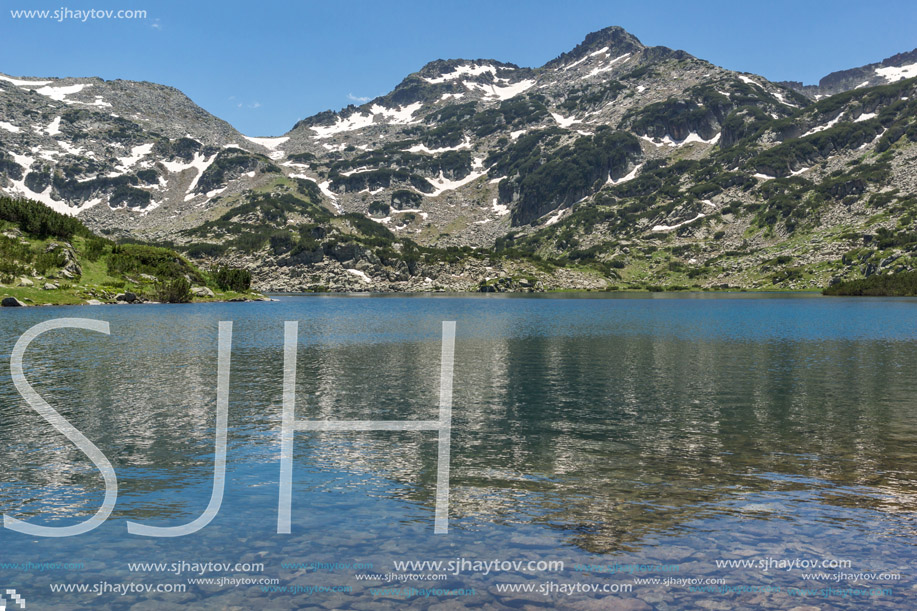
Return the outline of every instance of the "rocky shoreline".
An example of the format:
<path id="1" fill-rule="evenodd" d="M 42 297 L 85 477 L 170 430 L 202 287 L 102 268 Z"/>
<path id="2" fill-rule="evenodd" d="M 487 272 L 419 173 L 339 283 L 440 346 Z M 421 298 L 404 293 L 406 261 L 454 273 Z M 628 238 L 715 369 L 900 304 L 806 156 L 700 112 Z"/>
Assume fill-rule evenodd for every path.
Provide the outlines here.
<path id="1" fill-rule="evenodd" d="M 131 301 L 119 300 L 112 302 L 106 302 L 94 299 L 88 300 L 82 303 L 74 303 L 64 302 L 26 303 L 15 297 L 7 296 L 0 299 L 0 307 L 4 308 L 27 307 L 78 306 L 133 305 L 162 305 L 164 302 L 142 299 L 139 298 Z M 204 301 L 190 302 L 195 304 L 206 303 L 225 303 L 248 302 L 273 302 L 278 300 L 265 296 L 251 298 L 243 298 L 213 299 Z"/>

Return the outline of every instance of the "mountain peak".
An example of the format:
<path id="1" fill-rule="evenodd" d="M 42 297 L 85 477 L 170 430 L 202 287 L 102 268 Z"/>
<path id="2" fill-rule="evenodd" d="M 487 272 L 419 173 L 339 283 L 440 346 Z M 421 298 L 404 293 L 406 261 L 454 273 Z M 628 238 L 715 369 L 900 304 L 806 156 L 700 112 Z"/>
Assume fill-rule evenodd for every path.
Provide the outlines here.
<path id="1" fill-rule="evenodd" d="M 598 46 L 613 45 L 616 47 L 620 47 L 624 50 L 630 50 L 635 47 L 639 48 L 643 47 L 642 43 L 633 35 L 620 26 L 610 26 L 600 30 L 587 34 L 583 42 L 574 49 L 574 52 L 582 46 L 585 50 L 592 50 Z"/>
<path id="2" fill-rule="evenodd" d="M 626 53 L 634 53 L 646 48 L 637 38 L 619 26 L 610 26 L 600 30 L 589 33 L 582 42 L 570 51 L 563 53 L 552 61 L 547 63 L 545 67 L 553 67 L 578 60 L 590 53 L 607 48 L 608 52 L 614 55 L 622 55 Z"/>

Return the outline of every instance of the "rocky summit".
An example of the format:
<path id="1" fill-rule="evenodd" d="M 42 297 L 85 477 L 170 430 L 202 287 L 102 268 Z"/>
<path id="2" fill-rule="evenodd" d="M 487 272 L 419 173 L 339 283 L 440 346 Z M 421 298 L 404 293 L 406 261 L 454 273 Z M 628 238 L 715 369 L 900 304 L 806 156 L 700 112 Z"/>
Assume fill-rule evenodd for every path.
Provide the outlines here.
<path id="1" fill-rule="evenodd" d="M 757 75 L 726 70 L 682 51 L 644 45 L 620 27 L 591 32 L 580 45 L 536 69 L 489 59 L 432 61 L 408 76 L 389 93 L 363 104 L 308 117 L 277 138 L 248 137 L 200 108 L 178 90 L 156 84 L 91 78 L 34 78 L 0 75 L 0 192 L 34 200 L 79 219 L 94 232 L 116 241 L 140 241 L 175 248 L 206 268 L 243 267 L 252 272 L 256 288 L 264 290 L 487 291 L 731 288 L 758 289 L 812 289 L 847 280 L 917 268 L 917 121 L 917 50 L 825 77 L 818 85 L 771 82 Z"/>

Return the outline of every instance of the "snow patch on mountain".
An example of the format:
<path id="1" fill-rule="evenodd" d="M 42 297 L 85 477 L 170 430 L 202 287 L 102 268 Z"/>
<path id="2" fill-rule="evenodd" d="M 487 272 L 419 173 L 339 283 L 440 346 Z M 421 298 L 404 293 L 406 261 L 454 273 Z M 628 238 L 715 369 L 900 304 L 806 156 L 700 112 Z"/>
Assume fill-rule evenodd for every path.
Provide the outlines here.
<path id="1" fill-rule="evenodd" d="M 51 136 L 56 135 L 60 133 L 60 128 L 61 116 L 57 116 L 44 130 L 46 134 Z"/>
<path id="2" fill-rule="evenodd" d="M 412 122 L 413 114 L 423 106 L 422 102 L 416 102 L 402 108 L 392 109 L 375 104 L 371 107 L 370 111 L 375 115 L 381 115 L 388 119 L 390 123 L 397 124 L 408 124 Z"/>
<path id="3" fill-rule="evenodd" d="M 604 66 L 595 68 L 586 74 L 584 78 L 589 78 L 601 73 L 609 71 L 613 69 L 615 65 L 619 62 L 626 61 L 631 55 L 631 53 L 626 53 L 607 62 Z"/>
<path id="4" fill-rule="evenodd" d="M 877 75 L 884 78 L 889 82 L 894 82 L 900 80 L 911 78 L 917 76 L 917 63 L 900 66 L 890 66 L 877 68 L 875 71 Z"/>
<path id="5" fill-rule="evenodd" d="M 337 196 L 334 192 L 330 190 L 330 181 L 319 182 L 319 180 L 305 174 L 290 174 L 289 176 L 293 178 L 298 178 L 310 181 L 318 185 L 320 191 L 330 199 L 333 205 L 338 212 L 342 212 L 342 207 L 337 202 Z"/>
<path id="6" fill-rule="evenodd" d="M 566 128 L 576 123 L 581 123 L 582 121 L 577 119 L 573 116 L 566 118 L 559 114 L 551 112 L 552 118 L 562 127 Z"/>
<path id="7" fill-rule="evenodd" d="M 19 165 L 23 167 L 27 170 L 31 167 L 34 162 L 33 158 L 28 156 L 10 152 L 9 154 L 13 157 L 14 161 Z"/>
<path id="8" fill-rule="evenodd" d="M 783 104 L 793 107 L 798 108 L 798 105 L 795 104 L 788 101 L 783 93 L 779 91 L 773 91 L 772 94 Z"/>
<path id="9" fill-rule="evenodd" d="M 161 162 L 170 173 L 179 173 L 191 169 L 197 170 L 196 174 L 191 183 L 186 190 L 184 201 L 189 201 L 195 198 L 193 191 L 197 185 L 202 175 L 211 164 L 217 157 L 215 153 L 209 160 L 200 153 L 196 152 L 191 161 L 187 163 L 170 161 L 165 161 Z M 135 147 L 132 152 L 130 159 L 141 153 L 140 149 L 144 147 Z"/>
<path id="10" fill-rule="evenodd" d="M 319 139 L 331 137 L 336 134 L 365 128 L 373 123 L 373 115 L 369 114 L 356 113 L 345 119 L 339 117 L 334 125 L 328 126 L 314 126 L 310 128 L 316 133 L 315 138 Z"/>
<path id="11" fill-rule="evenodd" d="M 67 103 L 74 104 L 82 104 L 90 106 L 103 107 L 112 107 L 112 104 L 105 101 L 102 96 L 95 96 L 94 102 L 85 102 L 74 100 L 63 100 Z M 116 117 L 119 115 L 111 115 Z"/>
<path id="12" fill-rule="evenodd" d="M 71 94 L 77 93 L 92 85 L 90 84 L 74 84 L 76 85 L 62 86 L 45 86 L 36 90 L 37 93 L 48 97 L 56 101 L 68 101 L 64 98 Z"/>
<path id="13" fill-rule="evenodd" d="M 478 90 L 483 91 L 485 100 L 493 101 L 509 99 L 524 92 L 536 84 L 534 80 L 523 80 L 516 83 L 509 83 L 508 79 L 498 79 L 505 83 L 504 85 L 496 84 L 486 84 L 469 81 L 463 81 L 465 87 L 471 90 Z"/>
<path id="14" fill-rule="evenodd" d="M 52 80 L 25 80 L 17 79 L 4 75 L 0 75 L 0 80 L 8 82 L 16 86 L 24 88 L 29 88 L 40 87 L 52 83 Z"/>
<path id="15" fill-rule="evenodd" d="M 412 122 L 413 114 L 422 107 L 422 102 L 416 102 L 404 107 L 393 109 L 374 104 L 370 109 L 370 113 L 356 113 L 346 118 L 338 117 L 336 124 L 329 126 L 311 126 L 317 140 L 330 137 L 336 134 L 362 129 L 373 124 L 376 116 L 380 115 L 393 124 L 408 124 Z"/>
<path id="16" fill-rule="evenodd" d="M 86 151 L 80 147 L 74 146 L 69 143 L 69 142 L 61 140 L 57 140 L 57 145 L 67 153 L 72 155 L 79 156 L 85 156 L 91 158 L 95 158 L 96 156 L 94 152 L 90 151 Z"/>
<path id="17" fill-rule="evenodd" d="M 361 270 L 355 269 L 346 269 L 346 273 L 347 272 L 359 278 L 364 282 L 370 283 L 371 279 L 366 273 Z"/>
<path id="18" fill-rule="evenodd" d="M 801 137 L 805 137 L 828 129 L 832 127 L 840 121 L 842 115 L 840 113 L 838 116 L 831 120 L 827 123 L 819 126 L 814 127 L 802 135 Z"/>
<path id="19" fill-rule="evenodd" d="M 4 121 L 0 121 L 0 128 L 8 131 L 12 133 L 19 133 L 20 129 L 16 126 Z"/>
<path id="20" fill-rule="evenodd" d="M 690 132 L 684 139 L 678 140 L 674 139 L 671 135 L 667 134 L 662 139 L 658 141 L 642 134 L 638 137 L 644 140 L 655 146 L 670 146 L 677 147 L 692 143 L 711 144 L 716 144 L 721 137 L 719 132 L 708 140 L 703 139 L 700 135 L 695 132 Z"/>
<path id="21" fill-rule="evenodd" d="M 25 177 L 19 180 L 8 177 L 13 186 L 12 189 L 23 197 L 38 201 L 46 205 L 57 212 L 65 215 L 74 216 L 100 203 L 102 199 L 93 199 L 79 206 L 71 206 L 63 201 L 53 199 L 51 195 L 52 189 L 50 185 L 41 193 L 37 193 L 33 191 L 25 185 Z"/>
<path id="22" fill-rule="evenodd" d="M 151 152 L 153 148 L 153 143 L 147 143 L 149 144 L 140 145 L 133 147 L 129 156 L 121 158 L 117 161 L 126 171 Z"/>
<path id="23" fill-rule="evenodd" d="M 589 56 L 587 55 L 572 63 L 565 66 L 560 69 L 563 71 L 567 71 L 588 60 Z"/>
<path id="24" fill-rule="evenodd" d="M 407 149 L 407 152 L 423 152 L 429 154 L 437 154 L 452 151 L 471 148 L 471 143 L 467 136 L 462 143 L 453 147 L 446 147 L 434 149 L 427 148 L 425 145 L 421 144 L 414 145 Z"/>
<path id="25" fill-rule="evenodd" d="M 566 211 L 562 209 L 558 211 L 545 222 L 545 226 L 553 225 L 560 221 Z"/>
<path id="26" fill-rule="evenodd" d="M 427 197 L 436 197 L 445 192 L 459 188 L 476 180 L 486 174 L 486 170 L 479 172 L 473 172 L 461 179 L 455 181 L 444 178 L 442 171 L 437 178 L 428 181 L 437 189 L 432 193 L 421 193 Z"/>
<path id="27" fill-rule="evenodd" d="M 492 204 L 492 209 L 495 214 L 499 216 L 504 216 L 510 213 L 509 207 L 498 203 L 498 198 L 494 197 Z"/>
<path id="28" fill-rule="evenodd" d="M 640 170 L 643 166 L 642 163 L 633 168 L 628 174 L 624 176 L 617 180 L 614 180 L 609 173 L 609 177 L 606 184 L 615 185 L 621 184 L 629 181 L 634 179 L 637 175 Z"/>
<path id="29" fill-rule="evenodd" d="M 262 146 L 270 150 L 277 150 L 275 149 L 289 140 L 289 136 L 275 137 L 255 137 L 243 136 L 248 140 L 254 143 Z"/>
<path id="30" fill-rule="evenodd" d="M 488 73 L 496 75 L 496 69 L 493 65 L 487 64 L 478 65 L 477 64 L 457 66 L 454 71 L 447 73 L 435 78 L 424 78 L 425 81 L 432 84 L 438 84 L 457 79 L 463 76 L 477 76 Z"/>
<path id="31" fill-rule="evenodd" d="M 653 232 L 662 232 L 669 231 L 694 222 L 706 216 L 702 213 L 698 213 L 696 217 L 693 219 L 672 225 L 658 225 L 654 226 L 651 230 Z"/>

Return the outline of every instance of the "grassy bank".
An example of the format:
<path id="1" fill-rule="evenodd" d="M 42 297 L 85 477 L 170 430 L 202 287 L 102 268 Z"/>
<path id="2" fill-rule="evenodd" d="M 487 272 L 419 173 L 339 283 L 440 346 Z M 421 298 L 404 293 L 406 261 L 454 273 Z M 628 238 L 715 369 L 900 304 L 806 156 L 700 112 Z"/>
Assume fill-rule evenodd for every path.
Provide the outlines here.
<path id="1" fill-rule="evenodd" d="M 834 296 L 917 296 L 917 272 L 905 272 L 896 274 L 882 275 L 875 275 L 862 279 L 839 283 L 824 290 L 822 294 Z"/>
<path id="2" fill-rule="evenodd" d="M 0 296 L 14 298 L 26 305 L 65 305 L 93 303 L 128 303 L 158 302 L 179 303 L 251 299 L 261 297 L 250 290 L 251 278 L 247 271 L 224 268 L 210 271 L 201 270 L 173 250 L 141 244 L 120 244 L 94 235 L 77 219 L 60 214 L 37 202 L 0 198 Z"/>

